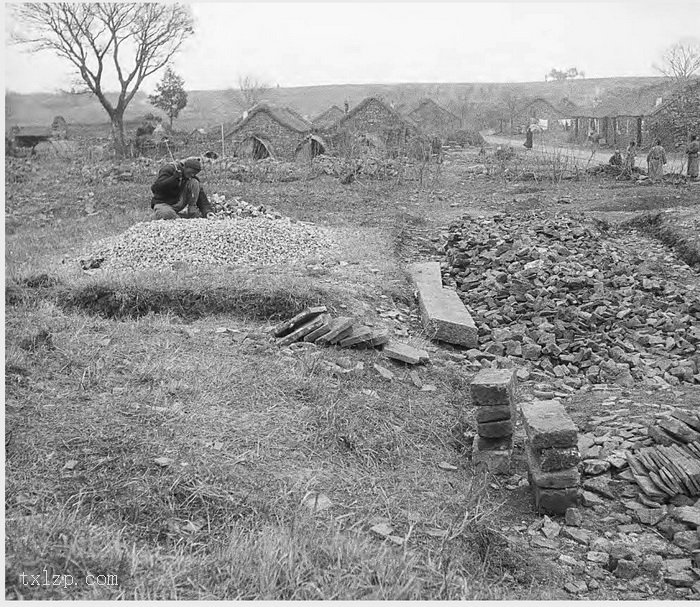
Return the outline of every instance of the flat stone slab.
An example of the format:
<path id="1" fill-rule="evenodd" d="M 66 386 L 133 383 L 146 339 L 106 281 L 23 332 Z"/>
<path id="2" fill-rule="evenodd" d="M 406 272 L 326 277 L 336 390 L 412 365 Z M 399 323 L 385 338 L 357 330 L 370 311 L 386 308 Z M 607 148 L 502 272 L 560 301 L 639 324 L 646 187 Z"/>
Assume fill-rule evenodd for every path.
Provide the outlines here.
<path id="1" fill-rule="evenodd" d="M 429 360 L 428 354 L 425 350 L 414 348 L 412 346 L 398 342 L 390 342 L 384 346 L 383 351 L 386 356 L 390 358 L 414 365 Z"/>
<path id="2" fill-rule="evenodd" d="M 559 400 L 534 400 L 520 403 L 524 424 L 530 446 L 536 450 L 550 448 L 568 448 L 577 446 L 577 428 Z"/>
<path id="3" fill-rule="evenodd" d="M 473 319 L 456 292 L 443 287 L 440 270 L 440 264 L 437 262 L 413 264 L 409 270 L 417 289 L 422 323 L 430 339 L 475 348 L 478 344 L 478 332 Z"/>
<path id="4" fill-rule="evenodd" d="M 282 347 L 289 345 L 304 338 L 306 335 L 319 328 L 324 324 L 324 318 L 318 317 L 309 321 L 305 324 L 299 327 L 292 332 L 278 340 L 278 345 Z"/>
<path id="5" fill-rule="evenodd" d="M 363 343 L 372 339 L 372 330 L 368 327 L 362 326 L 360 327 L 352 327 L 351 333 L 346 337 L 339 341 L 340 347 L 349 347 Z"/>
<path id="6" fill-rule="evenodd" d="M 301 325 L 327 311 L 326 306 L 319 306 L 315 307 L 311 307 L 306 309 L 292 318 L 274 327 L 272 331 L 274 337 L 281 337 L 291 332 Z"/>
<path id="7" fill-rule="evenodd" d="M 329 331 L 324 335 L 317 339 L 316 343 L 320 345 L 325 345 L 333 342 L 337 338 L 342 335 L 344 337 L 343 333 L 351 328 L 354 322 L 352 318 L 346 317 L 340 317 L 333 320 Z"/>
<path id="8" fill-rule="evenodd" d="M 303 338 L 303 341 L 310 343 L 314 342 L 320 337 L 324 335 L 330 331 L 331 327 L 332 319 L 329 315 L 324 313 L 318 318 L 322 318 L 324 320 L 324 324 L 322 326 L 308 334 Z"/>
<path id="9" fill-rule="evenodd" d="M 409 272 L 413 281 L 418 289 L 423 284 L 426 288 L 443 289 L 442 280 L 442 274 L 439 262 L 424 262 L 422 263 L 415 263 L 410 266 Z"/>
<path id="10" fill-rule="evenodd" d="M 505 405 L 512 406 L 514 402 L 515 375 L 516 369 L 497 369 L 487 368 L 481 370 L 472 380 L 470 384 L 470 391 L 472 400 L 472 404 L 479 406 L 492 406 Z"/>

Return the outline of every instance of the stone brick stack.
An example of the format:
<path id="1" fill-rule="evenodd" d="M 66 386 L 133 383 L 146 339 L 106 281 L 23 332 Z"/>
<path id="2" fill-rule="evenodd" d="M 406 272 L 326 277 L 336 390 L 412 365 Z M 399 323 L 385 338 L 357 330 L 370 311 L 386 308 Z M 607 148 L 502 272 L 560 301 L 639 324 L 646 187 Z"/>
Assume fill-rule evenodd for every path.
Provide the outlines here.
<path id="1" fill-rule="evenodd" d="M 493 474 L 509 474 L 512 453 L 512 440 L 515 405 L 515 369 L 489 369 L 482 369 L 472 381 L 470 385 L 472 403 L 476 406 L 477 436 L 473 444 L 472 461 L 475 466 L 485 466 Z"/>
<path id="2" fill-rule="evenodd" d="M 521 408 L 527 439 L 526 445 L 530 482 L 534 492 L 536 509 L 552 514 L 564 514 L 567 508 L 577 506 L 579 499 L 580 475 L 578 469 L 580 457 L 577 445 L 578 439 L 577 429 L 559 400 L 536 400 L 522 403 Z"/>

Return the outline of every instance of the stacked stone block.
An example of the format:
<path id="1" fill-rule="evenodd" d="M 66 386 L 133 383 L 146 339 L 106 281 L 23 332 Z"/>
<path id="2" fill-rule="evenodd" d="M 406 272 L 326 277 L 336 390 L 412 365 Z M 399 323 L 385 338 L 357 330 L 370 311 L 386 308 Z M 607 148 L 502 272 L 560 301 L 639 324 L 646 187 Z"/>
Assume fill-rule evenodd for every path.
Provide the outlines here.
<path id="1" fill-rule="evenodd" d="M 512 454 L 512 440 L 515 405 L 515 369 L 483 369 L 475 376 L 470 385 L 472 404 L 476 406 L 477 436 L 473 442 L 472 461 L 475 466 L 484 466 L 493 474 L 509 474 Z"/>
<path id="2" fill-rule="evenodd" d="M 527 437 L 526 447 L 530 482 L 534 492 L 536 509 L 551 514 L 564 514 L 567 508 L 578 505 L 580 477 L 578 469 L 580 458 L 577 445 L 578 437 L 576 427 L 559 400 L 536 400 L 520 404 Z"/>

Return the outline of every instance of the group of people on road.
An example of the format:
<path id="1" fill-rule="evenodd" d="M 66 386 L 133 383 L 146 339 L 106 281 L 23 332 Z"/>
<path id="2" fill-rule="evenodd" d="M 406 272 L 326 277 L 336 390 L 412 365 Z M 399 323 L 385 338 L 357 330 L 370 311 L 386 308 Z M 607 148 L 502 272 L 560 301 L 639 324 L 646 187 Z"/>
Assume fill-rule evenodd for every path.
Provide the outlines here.
<path id="1" fill-rule="evenodd" d="M 667 162 L 666 150 L 662 145 L 660 139 L 656 139 L 652 147 L 647 154 L 648 177 L 653 183 L 664 178 L 664 166 Z M 621 172 L 619 177 L 631 177 L 635 167 L 635 163 L 638 147 L 635 141 L 631 141 L 627 147 L 624 161 L 618 148 L 608 161 L 610 165 L 620 168 Z M 687 176 L 691 179 L 697 179 L 699 170 L 699 144 L 697 135 L 692 135 L 686 150 L 687 160 Z"/>

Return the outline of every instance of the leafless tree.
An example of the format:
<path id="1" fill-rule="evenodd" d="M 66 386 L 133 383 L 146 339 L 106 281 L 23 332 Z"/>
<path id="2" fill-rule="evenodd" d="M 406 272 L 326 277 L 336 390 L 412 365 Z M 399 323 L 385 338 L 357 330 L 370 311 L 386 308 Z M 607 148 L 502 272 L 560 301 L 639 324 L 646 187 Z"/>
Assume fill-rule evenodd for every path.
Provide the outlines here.
<path id="1" fill-rule="evenodd" d="M 260 80 L 254 76 L 248 75 L 239 77 L 238 82 L 238 87 L 246 109 L 261 101 L 270 88 L 269 84 Z"/>
<path id="2" fill-rule="evenodd" d="M 677 84 L 683 86 L 700 71 L 700 40 L 696 39 L 689 39 L 677 42 L 669 47 L 662 56 L 661 64 L 654 64 L 654 68 L 659 72 L 664 75 L 675 80 Z"/>
<path id="3" fill-rule="evenodd" d="M 88 91 L 95 95 L 109 116 L 115 148 L 118 154 L 124 154 L 126 150 L 124 134 L 124 112 L 145 79 L 165 66 L 180 48 L 185 39 L 193 33 L 193 23 L 189 10 L 182 5 L 153 3 L 26 3 L 15 6 L 16 17 L 22 31 L 15 33 L 15 42 L 25 45 L 32 51 L 51 51 L 72 63 L 80 79 Z M 116 101 L 109 99 L 106 91 L 115 81 L 119 91 Z"/>

